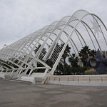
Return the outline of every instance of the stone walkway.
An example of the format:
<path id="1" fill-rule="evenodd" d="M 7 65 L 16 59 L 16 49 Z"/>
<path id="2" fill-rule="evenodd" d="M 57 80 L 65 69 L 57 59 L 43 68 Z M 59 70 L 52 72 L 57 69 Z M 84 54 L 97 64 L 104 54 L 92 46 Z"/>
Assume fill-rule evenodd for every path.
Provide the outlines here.
<path id="1" fill-rule="evenodd" d="M 107 87 L 100 87 L 78 86 L 72 86 L 54 85 L 34 85 L 30 83 L 26 82 L 14 81 L 9 81 L 1 79 L 0 80 L 0 107 L 107 107 Z"/>

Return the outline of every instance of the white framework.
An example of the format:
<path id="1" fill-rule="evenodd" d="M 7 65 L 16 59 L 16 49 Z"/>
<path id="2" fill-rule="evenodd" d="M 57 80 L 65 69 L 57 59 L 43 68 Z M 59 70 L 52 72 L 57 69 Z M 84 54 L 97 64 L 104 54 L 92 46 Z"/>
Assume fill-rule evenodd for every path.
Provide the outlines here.
<path id="1" fill-rule="evenodd" d="M 63 18 L 59 21 L 57 21 L 48 26 L 47 26 L 42 29 L 27 36 L 4 48 L 0 50 L 0 71 L 3 72 L 10 72 L 11 74 L 15 73 L 19 76 L 24 75 L 28 75 L 30 76 L 32 74 L 33 70 L 44 69 L 45 72 L 44 73 L 50 72 L 50 74 L 53 74 L 56 69 L 57 66 L 60 61 L 66 47 L 68 44 L 71 48 L 71 53 L 75 53 L 77 54 L 82 47 L 86 45 L 95 50 L 99 49 L 101 51 L 106 51 L 107 45 L 107 29 L 106 27 L 100 18 L 94 14 L 88 12 L 84 10 L 77 10 L 72 16 L 68 16 Z M 63 47 L 58 49 L 59 50 L 58 52 L 60 53 L 55 52 L 55 48 L 57 44 L 64 44 Z M 50 66 L 45 62 L 49 59 L 54 60 L 54 62 L 52 66 Z M 47 49 L 44 51 L 46 51 L 44 55 L 41 57 L 40 57 L 42 53 L 44 48 Z M 38 64 L 41 65 L 43 66 L 38 66 Z M 7 62 L 11 64 L 8 65 Z"/>

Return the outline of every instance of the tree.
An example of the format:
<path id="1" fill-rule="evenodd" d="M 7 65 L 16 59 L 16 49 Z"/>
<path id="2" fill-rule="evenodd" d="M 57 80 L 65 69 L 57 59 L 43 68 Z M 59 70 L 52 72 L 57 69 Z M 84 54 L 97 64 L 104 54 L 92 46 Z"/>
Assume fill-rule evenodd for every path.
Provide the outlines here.
<path id="1" fill-rule="evenodd" d="M 66 63 L 66 59 L 70 54 L 70 50 L 71 48 L 67 45 L 64 52 L 62 56 L 64 62 L 64 66 Z"/>
<path id="2" fill-rule="evenodd" d="M 93 57 L 94 59 L 96 55 L 96 51 L 89 49 L 89 47 L 87 46 L 84 47 L 80 50 L 79 55 L 79 56 L 77 56 L 74 54 L 70 55 L 70 48 L 67 44 L 67 46 L 65 50 L 59 63 L 55 72 L 55 74 L 60 75 L 69 75 L 74 74 L 72 75 L 76 74 L 74 75 L 78 74 L 81 75 L 79 74 L 84 74 L 85 70 L 86 70 L 90 67 L 89 63 L 91 59 L 92 61 Z M 79 60 L 80 60 L 82 61 L 83 65 L 84 66 L 79 65 Z M 68 65 L 66 59 L 68 56 L 68 60 L 70 64 L 71 65 Z M 63 43 L 62 46 L 64 45 Z M 80 57 L 80 59 L 78 58 Z"/>
<path id="3" fill-rule="evenodd" d="M 69 61 L 72 67 L 78 67 L 78 57 L 74 56 L 76 55 L 74 54 L 73 53 L 71 57 L 69 57 Z"/>
<path id="4" fill-rule="evenodd" d="M 60 62 L 57 67 L 55 72 L 53 73 L 56 75 L 62 75 L 63 73 L 63 64 Z"/>
<path id="5" fill-rule="evenodd" d="M 53 63 L 55 62 L 58 57 L 58 56 L 62 49 L 64 44 L 61 44 L 61 45 L 57 43 L 52 54 L 50 59 L 51 59 Z"/>
<path id="6" fill-rule="evenodd" d="M 46 64 L 50 66 L 51 68 L 53 65 L 53 61 L 51 59 L 47 59 L 46 62 Z"/>
<path id="7" fill-rule="evenodd" d="M 87 63 L 88 65 L 88 60 L 89 56 L 91 53 L 91 52 L 88 46 L 84 46 L 86 47 L 83 47 L 79 53 L 79 55 L 81 59 L 81 61 L 82 61 L 84 66 L 88 66 Z"/>
<path id="8" fill-rule="evenodd" d="M 83 74 L 83 68 L 78 65 L 79 58 L 74 54 L 72 54 L 70 58 L 69 56 L 70 68 L 70 74 Z"/>
<path id="9" fill-rule="evenodd" d="M 90 50 L 89 55 L 91 58 L 95 58 L 96 56 L 96 51 L 94 50 Z"/>
<path id="10" fill-rule="evenodd" d="M 68 73 L 67 69 L 68 71 L 68 64 L 66 62 L 66 58 L 69 57 L 70 53 L 70 49 L 72 49 L 68 46 L 70 45 L 67 45 L 64 52 L 62 56 L 63 62 L 63 74 L 68 74 L 67 71 Z"/>
<path id="11" fill-rule="evenodd" d="M 61 75 L 65 75 L 68 74 L 68 68 L 69 68 L 67 63 L 66 62 L 66 58 L 69 57 L 70 53 L 70 49 L 69 45 L 67 45 L 61 59 L 56 69 L 55 74 Z M 65 44 L 58 45 L 60 44 L 57 44 L 55 49 L 54 50 L 53 54 L 52 55 L 51 59 L 55 59 L 57 58 L 62 49 L 64 45 Z M 56 55 L 56 58 L 55 57 Z M 53 61 L 54 60 L 52 60 L 52 61 Z"/>

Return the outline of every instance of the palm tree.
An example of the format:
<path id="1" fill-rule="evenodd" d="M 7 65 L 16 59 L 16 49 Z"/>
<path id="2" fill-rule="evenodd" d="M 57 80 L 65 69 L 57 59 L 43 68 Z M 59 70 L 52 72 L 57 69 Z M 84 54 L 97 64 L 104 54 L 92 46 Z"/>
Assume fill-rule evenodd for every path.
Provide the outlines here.
<path id="1" fill-rule="evenodd" d="M 63 55 L 62 56 L 64 62 L 64 66 L 66 63 L 66 59 L 70 54 L 70 47 L 67 45 Z"/>
<path id="2" fill-rule="evenodd" d="M 78 67 L 78 57 L 74 56 L 76 55 L 74 54 L 73 53 L 71 57 L 69 57 L 69 61 L 72 67 Z"/>
<path id="3" fill-rule="evenodd" d="M 95 62 L 96 58 L 95 60 L 96 55 L 96 51 L 94 50 L 89 49 L 89 48 L 90 47 L 86 46 L 84 47 L 83 47 L 79 53 L 80 58 L 83 63 L 83 66 L 87 68 L 92 67 L 90 63 L 91 62 L 95 61 L 93 62 Z"/>
<path id="4" fill-rule="evenodd" d="M 81 61 L 82 61 L 84 66 L 87 66 L 88 64 L 89 56 L 91 53 L 91 51 L 88 46 L 84 46 L 79 53 L 79 55 L 81 59 Z"/>
<path id="5" fill-rule="evenodd" d="M 96 51 L 94 50 L 90 50 L 89 56 L 93 58 L 97 57 L 96 56 Z"/>
<path id="6" fill-rule="evenodd" d="M 68 71 L 67 70 L 68 64 L 66 62 L 66 58 L 69 57 L 70 53 L 70 49 L 72 49 L 68 46 L 70 45 L 67 45 L 64 52 L 62 56 L 63 62 L 63 73 L 66 74 L 67 74 Z"/>
<path id="7" fill-rule="evenodd" d="M 65 50 L 63 54 L 60 62 L 57 67 L 55 74 L 60 74 L 61 76 L 61 74 L 65 75 L 68 74 L 68 69 L 69 67 L 67 63 L 66 62 L 66 58 L 69 57 L 70 53 L 70 49 L 69 45 L 67 45 Z M 59 45 L 58 43 L 57 46 L 55 49 L 56 50 L 55 53 L 57 51 L 57 54 L 60 54 L 58 53 L 62 50 L 59 50 L 59 48 L 60 46 L 60 49 L 62 49 L 64 45 L 64 44 Z M 57 56 L 58 56 L 59 55 L 57 55 Z M 57 48 L 58 48 L 58 49 L 57 49 Z"/>
<path id="8" fill-rule="evenodd" d="M 70 67 L 70 71 L 71 73 L 69 74 L 81 74 L 81 73 L 83 70 L 82 69 L 78 64 L 79 58 L 74 54 L 72 54 L 70 58 L 69 56 Z"/>

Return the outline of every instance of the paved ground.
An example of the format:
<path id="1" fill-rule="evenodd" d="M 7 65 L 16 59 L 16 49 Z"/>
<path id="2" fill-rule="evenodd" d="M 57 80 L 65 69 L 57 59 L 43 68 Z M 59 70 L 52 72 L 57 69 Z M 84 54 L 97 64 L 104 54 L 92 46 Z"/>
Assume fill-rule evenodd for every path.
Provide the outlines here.
<path id="1" fill-rule="evenodd" d="M 87 87 L 69 86 L 51 85 L 33 85 L 29 83 L 13 81 L 9 81 L 1 79 L 0 80 L 0 107 L 107 107 L 107 87 Z"/>

